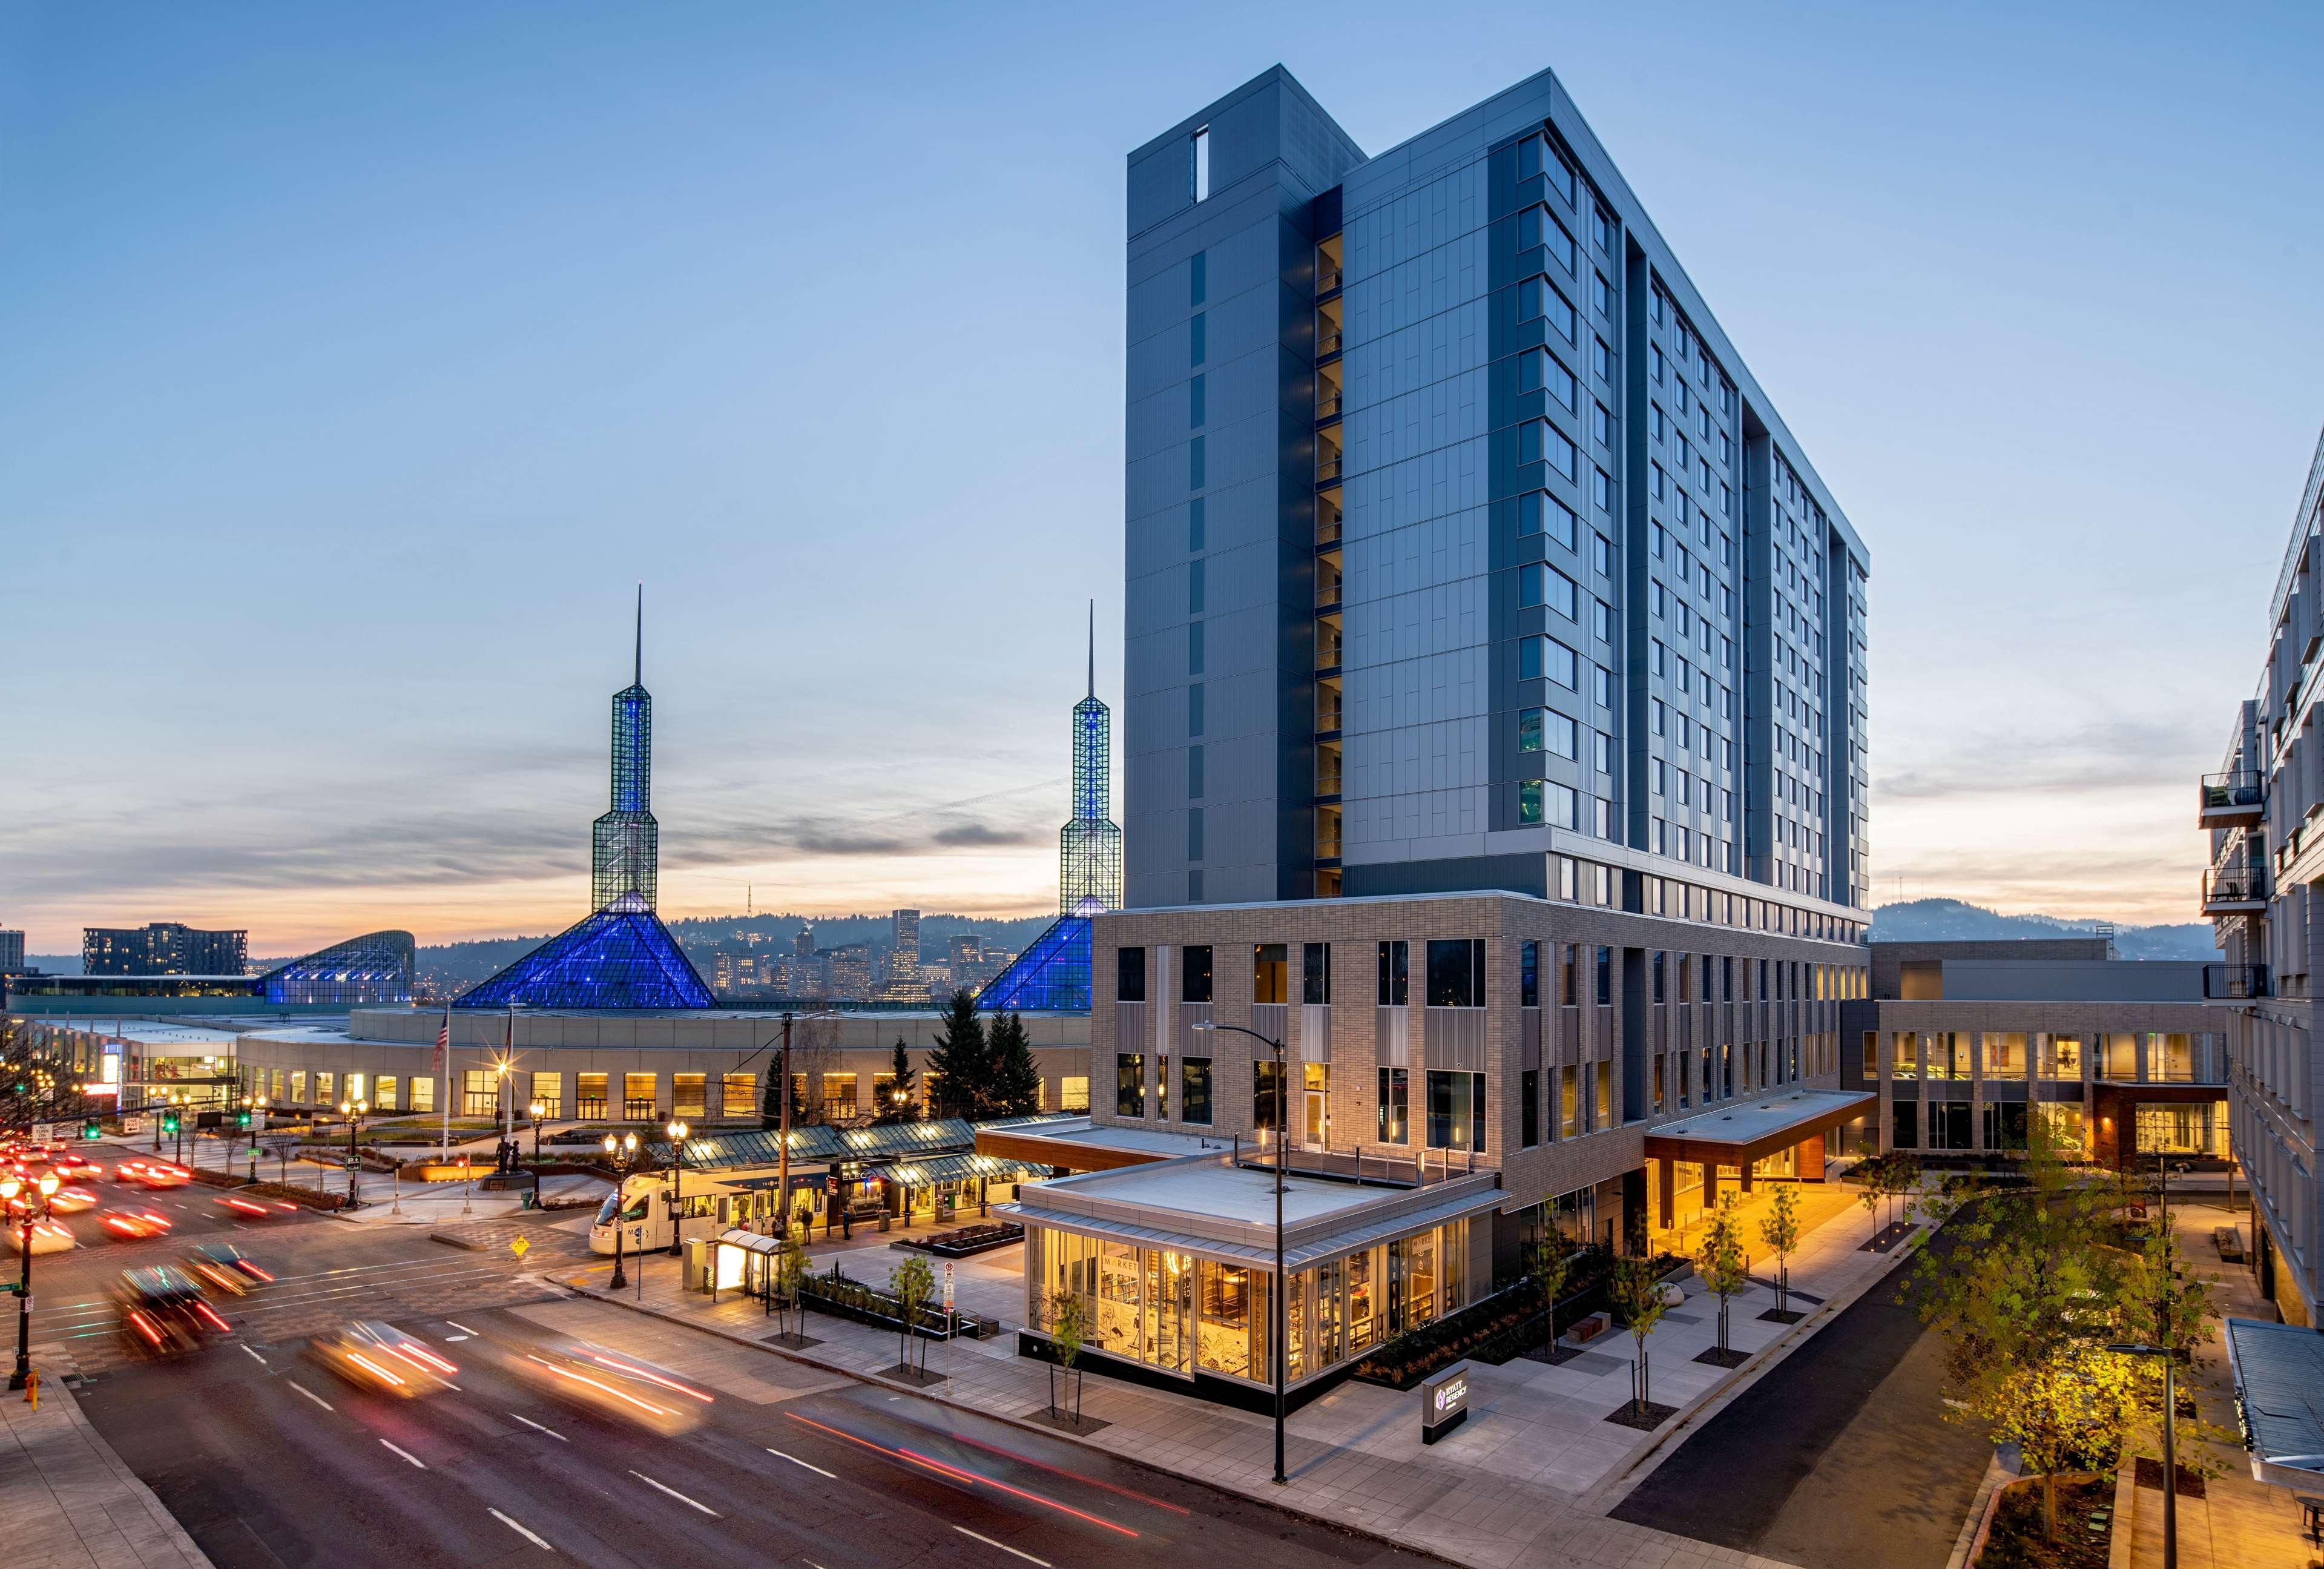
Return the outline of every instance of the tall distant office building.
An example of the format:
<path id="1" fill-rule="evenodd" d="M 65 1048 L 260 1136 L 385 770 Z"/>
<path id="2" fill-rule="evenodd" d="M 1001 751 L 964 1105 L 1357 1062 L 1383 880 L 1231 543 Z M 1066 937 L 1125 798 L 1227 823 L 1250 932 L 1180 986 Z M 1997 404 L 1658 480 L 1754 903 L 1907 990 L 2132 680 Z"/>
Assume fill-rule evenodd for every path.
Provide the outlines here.
<path id="1" fill-rule="evenodd" d="M 794 936 L 794 955 L 802 958 L 813 957 L 816 950 L 811 925 L 803 925 Z"/>
<path id="2" fill-rule="evenodd" d="M 22 974 L 25 967 L 25 941 L 23 931 L 11 928 L 0 928 L 0 974 Z"/>
<path id="3" fill-rule="evenodd" d="M 892 912 L 892 936 L 893 946 L 889 973 L 890 986 L 917 988 L 919 983 L 920 968 L 919 949 L 919 911 L 916 909 L 897 909 Z"/>
<path id="4" fill-rule="evenodd" d="M 1122 832 L 1111 819 L 1111 723 L 1109 708 L 1094 696 L 1093 603 L 1090 636 L 1087 696 L 1073 709 L 1073 817 L 1061 830 L 1060 909 L 1066 915 L 1120 908 L 1122 900 Z"/>
<path id="5" fill-rule="evenodd" d="M 1125 813 L 1130 907 L 1488 890 L 1576 897 L 1655 914 L 1662 881 L 1769 902 L 1779 928 L 1853 932 L 1866 918 L 1866 548 L 1562 87 L 1545 71 L 1382 154 L 1369 158 L 1280 67 L 1191 115 L 1129 158 Z"/>
<path id="6" fill-rule="evenodd" d="M 89 975 L 146 975 L 167 974 L 242 975 L 247 968 L 246 933 L 242 930 L 202 930 L 166 921 L 135 928 L 84 928 L 83 973 Z"/>
<path id="7" fill-rule="evenodd" d="M 2212 993 L 2236 1001 L 2228 1035 L 2231 1146 L 2255 1197 L 2252 1261 L 2261 1288 L 2287 1322 L 2324 1328 L 2324 1172 L 2314 1158 L 2318 1142 L 2319 959 L 2315 941 L 2317 900 L 2324 889 L 2324 839 L 2307 831 L 2324 794 L 2317 766 L 2319 741 L 2313 724 L 2324 618 L 2317 605 L 2324 557 L 2324 440 L 2319 438 L 2271 599 L 2268 651 L 2255 695 L 2236 708 L 2219 771 L 2201 780 L 2198 825 L 2209 835 L 2210 863 L 2201 883 L 2202 906 L 2228 963 L 2213 970 Z"/>
<path id="8" fill-rule="evenodd" d="M 650 810 L 651 697 L 641 684 L 642 586 L 638 594 L 632 684 L 613 696 L 610 809 L 593 824 L 593 909 L 606 910 L 625 894 L 636 894 L 648 910 L 656 907 L 658 887 L 658 825 Z"/>

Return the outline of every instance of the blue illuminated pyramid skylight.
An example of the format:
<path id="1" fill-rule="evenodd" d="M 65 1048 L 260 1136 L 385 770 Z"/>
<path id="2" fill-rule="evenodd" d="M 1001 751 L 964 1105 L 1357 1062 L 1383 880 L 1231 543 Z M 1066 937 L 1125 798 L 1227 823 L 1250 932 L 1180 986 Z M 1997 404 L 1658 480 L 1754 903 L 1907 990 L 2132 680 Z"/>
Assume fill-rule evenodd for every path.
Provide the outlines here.
<path id="1" fill-rule="evenodd" d="M 651 908 L 637 893 L 626 893 L 460 996 L 453 1006 L 466 1009 L 656 1010 L 714 1008 L 714 995 Z M 1088 959 L 1085 941 L 1083 960 L 1084 988 L 1086 994 Z"/>
<path id="2" fill-rule="evenodd" d="M 1092 1006 L 1092 922 L 1087 915 L 1066 915 L 1053 923 L 979 994 L 976 1005 L 984 1011 L 1087 1011 Z"/>

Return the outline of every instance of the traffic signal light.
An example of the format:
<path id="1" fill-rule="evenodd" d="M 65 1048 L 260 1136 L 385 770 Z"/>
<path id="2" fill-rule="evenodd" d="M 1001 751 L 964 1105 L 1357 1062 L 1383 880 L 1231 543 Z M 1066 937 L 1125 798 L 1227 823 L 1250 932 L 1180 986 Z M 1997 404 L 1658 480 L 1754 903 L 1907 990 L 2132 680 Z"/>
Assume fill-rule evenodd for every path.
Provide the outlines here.
<path id="1" fill-rule="evenodd" d="M 253 1123 L 253 1113 L 245 1108 L 237 1113 L 237 1128 L 244 1130 L 250 1129 Z"/>
<path id="2" fill-rule="evenodd" d="M 87 1140 L 94 1140 L 102 1138 L 102 1128 L 98 1120 L 93 1117 L 85 1120 L 82 1131 L 82 1137 Z"/>
<path id="3" fill-rule="evenodd" d="M 173 1135 L 180 1131 L 180 1118 L 178 1112 L 164 1112 L 161 1122 L 161 1132 Z"/>

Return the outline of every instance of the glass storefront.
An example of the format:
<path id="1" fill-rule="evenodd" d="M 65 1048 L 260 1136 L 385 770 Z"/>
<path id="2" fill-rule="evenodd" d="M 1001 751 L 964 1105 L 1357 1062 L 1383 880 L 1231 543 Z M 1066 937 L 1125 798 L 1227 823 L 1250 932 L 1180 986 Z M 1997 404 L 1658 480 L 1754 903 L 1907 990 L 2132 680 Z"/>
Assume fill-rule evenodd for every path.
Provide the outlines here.
<path id="1" fill-rule="evenodd" d="M 1089 1309 L 1089 1349 L 1176 1374 L 1204 1373 L 1266 1385 L 1273 1376 L 1268 1352 L 1271 1275 L 1263 1269 L 1038 1226 L 1028 1235 L 1027 1277 L 1038 1292 L 1028 1315 L 1036 1328 L 1047 1329 L 1057 1293 L 1083 1296 Z M 1286 1305 L 1286 1378 L 1296 1383 L 1361 1354 L 1394 1335 L 1432 1323 L 1465 1303 L 1468 1223 L 1465 1219 L 1330 1260 L 1292 1276 Z"/>
<path id="2" fill-rule="evenodd" d="M 2135 1109 L 2136 1151 L 2142 1155 L 2172 1155 L 2227 1158 L 2228 1131 L 2226 1103 L 2222 1102 L 2193 1103 L 2140 1103 Z"/>

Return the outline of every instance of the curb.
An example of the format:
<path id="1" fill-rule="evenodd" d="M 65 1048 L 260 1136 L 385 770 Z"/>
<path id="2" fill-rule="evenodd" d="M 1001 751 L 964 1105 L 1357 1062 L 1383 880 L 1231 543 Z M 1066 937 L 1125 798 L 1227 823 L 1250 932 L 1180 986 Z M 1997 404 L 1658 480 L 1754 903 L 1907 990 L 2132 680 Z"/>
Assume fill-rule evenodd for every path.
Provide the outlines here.
<path id="1" fill-rule="evenodd" d="M 1922 1248 L 1934 1233 L 1917 1223 L 1914 1232 L 1890 1251 L 1891 1267 L 1829 1298 L 1780 1337 L 1761 1349 L 1653 1435 L 1646 1435 L 1608 1475 L 1577 1500 L 1577 1508 L 1606 1518 L 1652 1472 L 1651 1462 L 1674 1439 L 1688 1436 L 1811 1339 L 1814 1334 L 1874 1288 Z"/>
<path id="2" fill-rule="evenodd" d="M 1290 1502 L 1245 1491 L 1206 1479 L 1176 1472 L 1149 1461 L 1107 1449 L 1081 1435 L 990 1409 L 968 1406 L 936 1396 L 921 1388 L 823 1361 L 803 1352 L 760 1342 L 728 1330 L 698 1323 L 637 1301 L 625 1301 L 602 1289 L 545 1274 L 541 1278 L 584 1299 L 605 1303 L 870 1386 L 917 1396 L 1041 1437 L 1074 1443 L 1119 1463 L 1196 1486 L 1207 1488 L 1347 1537 L 1365 1541 L 1398 1553 L 1462 1569 L 1476 1568 L 1419 1546 L 1321 1515 Z"/>

